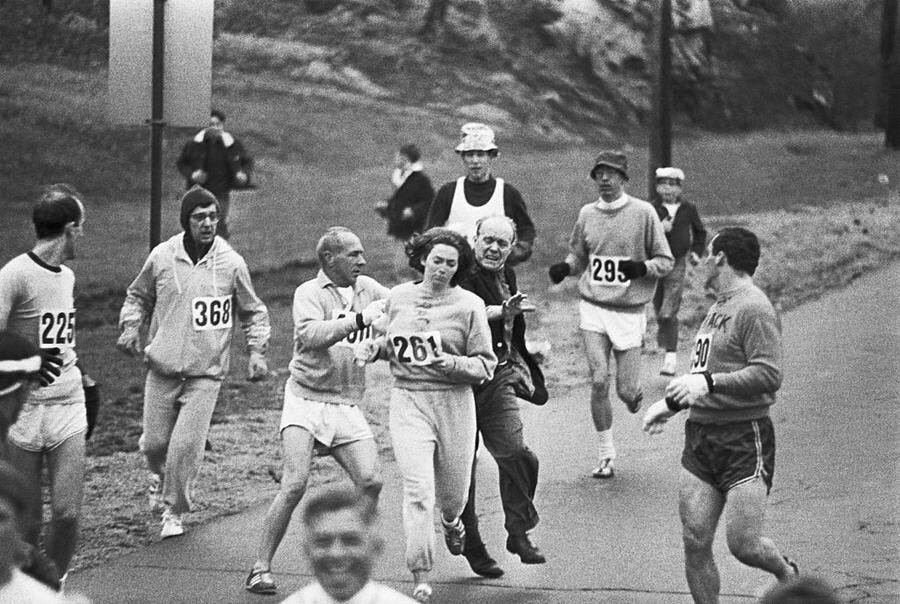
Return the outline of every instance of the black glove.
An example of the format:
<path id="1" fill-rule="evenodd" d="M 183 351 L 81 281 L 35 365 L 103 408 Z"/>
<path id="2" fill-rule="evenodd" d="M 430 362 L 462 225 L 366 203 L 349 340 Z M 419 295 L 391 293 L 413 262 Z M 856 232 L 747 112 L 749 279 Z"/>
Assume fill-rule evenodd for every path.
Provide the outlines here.
<path id="1" fill-rule="evenodd" d="M 554 284 L 558 284 L 563 281 L 563 279 L 571 273 L 571 267 L 565 262 L 560 262 L 549 267 L 548 272 L 551 280 Z"/>
<path id="2" fill-rule="evenodd" d="M 40 350 L 41 364 L 39 372 L 39 382 L 42 387 L 52 384 L 61 373 L 62 359 L 59 348 L 50 348 Z"/>
<path id="3" fill-rule="evenodd" d="M 647 273 L 646 263 L 642 261 L 635 261 L 628 259 L 619 262 L 619 272 L 627 278 L 632 279 L 645 276 Z"/>
<path id="4" fill-rule="evenodd" d="M 101 399 L 99 385 L 87 376 L 85 376 L 88 383 L 84 388 L 87 424 L 87 430 L 85 436 L 85 440 L 90 439 L 96 425 L 101 403 Z"/>

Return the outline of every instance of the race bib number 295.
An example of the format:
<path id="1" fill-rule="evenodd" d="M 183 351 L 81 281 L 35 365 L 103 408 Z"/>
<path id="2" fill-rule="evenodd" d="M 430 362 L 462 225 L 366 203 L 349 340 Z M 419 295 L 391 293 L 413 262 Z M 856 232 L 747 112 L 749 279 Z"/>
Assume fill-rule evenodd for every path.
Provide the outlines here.
<path id="1" fill-rule="evenodd" d="M 610 256 L 592 255 L 590 258 L 589 271 L 591 283 L 595 285 L 610 287 L 627 287 L 631 281 L 620 272 L 620 262 L 628 257 Z"/>
<path id="2" fill-rule="evenodd" d="M 224 329 L 231 327 L 232 323 L 232 296 L 219 296 L 197 297 L 193 299 L 191 304 L 193 329 L 197 331 Z"/>
<path id="3" fill-rule="evenodd" d="M 64 310 L 43 310 L 39 316 L 38 340 L 40 348 L 44 349 L 64 347 L 73 347 L 75 343 L 75 309 L 66 309 Z"/>

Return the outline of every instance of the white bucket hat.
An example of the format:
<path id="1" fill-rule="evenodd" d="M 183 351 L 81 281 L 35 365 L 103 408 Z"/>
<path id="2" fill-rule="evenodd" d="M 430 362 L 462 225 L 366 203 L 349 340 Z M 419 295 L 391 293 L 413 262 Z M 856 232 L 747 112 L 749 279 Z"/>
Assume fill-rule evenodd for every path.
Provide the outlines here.
<path id="1" fill-rule="evenodd" d="M 495 151 L 499 148 L 495 145 L 494 130 L 483 123 L 465 123 L 461 128 L 461 142 L 456 146 L 455 151 L 459 153 L 470 151 Z"/>
<path id="2" fill-rule="evenodd" d="M 683 182 L 685 177 L 684 172 L 680 169 L 672 167 L 660 167 L 655 170 L 655 178 L 658 179 L 665 178 L 672 179 L 676 179 L 680 182 Z"/>

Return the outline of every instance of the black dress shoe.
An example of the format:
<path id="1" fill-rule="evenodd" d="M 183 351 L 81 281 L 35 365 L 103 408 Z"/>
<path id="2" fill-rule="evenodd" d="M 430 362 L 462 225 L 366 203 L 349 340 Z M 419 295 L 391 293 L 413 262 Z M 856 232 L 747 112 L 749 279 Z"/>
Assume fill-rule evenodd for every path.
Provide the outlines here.
<path id="1" fill-rule="evenodd" d="M 546 562 L 546 558 L 541 552 L 530 540 L 527 534 L 515 535 L 510 534 L 507 539 L 506 548 L 510 553 L 519 555 L 520 559 L 523 564 L 541 564 Z"/>
<path id="2" fill-rule="evenodd" d="M 473 572 L 483 577 L 490 578 L 499 578 L 505 573 L 498 565 L 496 561 L 488 554 L 485 547 L 482 545 L 471 551 L 465 551 L 463 554 L 467 560 Z"/>

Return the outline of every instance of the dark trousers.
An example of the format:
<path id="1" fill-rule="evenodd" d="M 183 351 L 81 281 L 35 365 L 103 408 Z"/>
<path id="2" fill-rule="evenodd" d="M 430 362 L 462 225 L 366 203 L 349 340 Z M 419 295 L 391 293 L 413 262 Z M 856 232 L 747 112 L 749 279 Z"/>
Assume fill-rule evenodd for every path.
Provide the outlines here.
<path id="1" fill-rule="evenodd" d="M 500 497 L 504 513 L 506 530 L 510 534 L 522 534 L 534 528 L 540 519 L 533 502 L 537 483 L 539 464 L 537 457 L 523 442 L 523 426 L 519 412 L 519 400 L 514 391 L 513 382 L 516 378 L 513 370 L 507 366 L 498 367 L 494 378 L 489 384 L 480 388 L 475 394 L 477 427 L 485 446 L 498 464 Z M 467 504 L 461 516 L 466 529 L 466 551 L 471 551 L 483 545 L 479 531 L 475 502 L 476 493 L 475 464 L 473 459 L 472 476 Z"/>
<path id="2" fill-rule="evenodd" d="M 673 352 L 677 351 L 679 323 L 678 316 L 683 294 L 686 269 L 686 256 L 681 256 L 675 260 L 673 270 L 666 276 L 658 280 L 653 300 L 658 329 L 657 334 L 657 340 L 658 346 L 668 352 Z"/>

